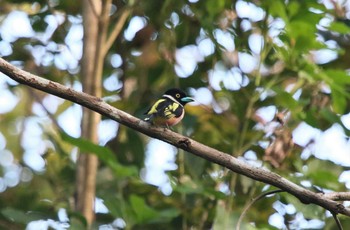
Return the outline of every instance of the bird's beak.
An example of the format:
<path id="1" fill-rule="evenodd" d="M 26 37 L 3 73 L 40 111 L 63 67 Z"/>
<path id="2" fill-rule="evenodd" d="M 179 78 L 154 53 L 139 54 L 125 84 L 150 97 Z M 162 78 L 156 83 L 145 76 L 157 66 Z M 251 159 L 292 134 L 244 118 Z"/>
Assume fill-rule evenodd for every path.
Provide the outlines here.
<path id="1" fill-rule="evenodd" d="M 181 101 L 186 103 L 191 102 L 195 101 L 194 100 L 193 98 L 189 97 L 185 97 L 181 99 Z"/>

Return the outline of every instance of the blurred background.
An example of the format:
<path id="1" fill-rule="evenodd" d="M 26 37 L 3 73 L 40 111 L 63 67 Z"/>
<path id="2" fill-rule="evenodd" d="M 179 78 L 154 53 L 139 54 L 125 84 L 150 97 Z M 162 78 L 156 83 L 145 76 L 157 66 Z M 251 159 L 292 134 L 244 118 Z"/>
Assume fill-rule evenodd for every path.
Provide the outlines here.
<path id="1" fill-rule="evenodd" d="M 103 2 L 102 6 L 108 5 L 108 22 L 101 20 L 99 25 L 111 40 L 103 51 L 103 42 L 95 46 L 102 49 L 101 76 L 98 80 L 100 96 L 108 103 L 139 118 L 144 118 L 143 113 L 169 88 L 180 87 L 197 101 L 186 105 L 186 117 L 174 130 L 255 166 L 267 168 L 308 189 L 319 192 L 346 191 L 350 188 L 350 117 L 349 113 L 350 59 L 350 1 L 315 0 L 303 1 L 292 0 L 210 1 L 197 0 L 171 1 L 112 0 Z M 0 72 L 0 229 L 84 229 L 89 222 L 76 207 L 77 169 L 78 155 L 97 156 L 99 162 L 96 174 L 95 216 L 92 223 L 93 229 L 233 229 L 243 209 L 254 197 L 276 188 L 233 173 L 222 167 L 182 151 L 158 140 L 152 139 L 103 117 L 96 125 L 97 140 L 91 141 L 82 134 L 83 109 L 78 105 L 18 84 Z M 84 77 L 89 65 L 84 64 L 84 20 L 97 18 L 97 10 L 82 14 L 82 8 L 88 4 L 98 4 L 99 0 L 73 1 L 51 0 L 26 1 L 22 0 L 2 0 L 0 4 L 0 56 L 18 67 L 47 79 L 66 85 L 80 91 L 85 90 Z M 259 201 L 248 210 L 242 225 L 242 229 L 334 229 L 336 225 L 330 213 L 315 205 L 305 205 L 286 192 Z M 339 216 L 345 230 L 350 228 L 350 218 Z"/>

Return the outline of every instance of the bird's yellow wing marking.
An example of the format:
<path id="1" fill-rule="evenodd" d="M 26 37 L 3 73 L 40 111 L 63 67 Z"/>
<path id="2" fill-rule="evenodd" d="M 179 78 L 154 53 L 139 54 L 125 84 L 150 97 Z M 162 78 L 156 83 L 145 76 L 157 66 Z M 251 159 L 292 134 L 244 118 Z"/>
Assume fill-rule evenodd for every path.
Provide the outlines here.
<path id="1" fill-rule="evenodd" d="M 170 118 L 171 118 L 177 115 L 177 109 L 179 108 L 180 104 L 174 102 L 174 103 L 171 104 L 164 109 L 164 113 L 165 117 Z"/>
<path id="2" fill-rule="evenodd" d="M 157 113 L 159 110 L 158 111 L 159 104 L 167 100 L 165 99 L 160 99 L 154 103 L 152 107 L 151 107 L 147 113 L 149 115 Z"/>

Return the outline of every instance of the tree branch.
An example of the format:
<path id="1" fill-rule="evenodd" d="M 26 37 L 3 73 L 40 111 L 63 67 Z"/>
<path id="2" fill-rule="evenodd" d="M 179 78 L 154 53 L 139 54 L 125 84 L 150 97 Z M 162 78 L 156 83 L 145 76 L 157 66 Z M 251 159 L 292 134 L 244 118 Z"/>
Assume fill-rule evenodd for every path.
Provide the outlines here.
<path id="1" fill-rule="evenodd" d="M 336 201 L 349 201 L 350 199 L 350 192 L 328 192 L 330 193 L 325 193 L 321 195 L 324 197 L 324 198 Z"/>
<path id="2" fill-rule="evenodd" d="M 113 29 L 111 33 L 107 39 L 106 44 L 104 44 L 102 54 L 104 56 L 106 55 L 108 51 L 112 46 L 114 42 L 120 33 L 125 23 L 131 12 L 131 9 L 127 8 L 125 9 L 124 9 L 118 20 Z"/>
<path id="3" fill-rule="evenodd" d="M 295 196 L 302 202 L 306 204 L 316 204 L 326 209 L 335 214 L 340 213 L 350 217 L 350 210 L 346 208 L 341 204 L 328 198 L 321 194 L 310 191 L 284 178 L 277 174 L 262 168 L 252 166 L 228 154 L 202 144 L 196 141 L 167 129 L 150 125 L 150 124 L 141 120 L 102 101 L 102 99 L 72 89 L 60 84 L 37 76 L 22 70 L 14 66 L 0 58 L 0 71 L 9 77 L 18 82 L 48 93 L 74 102 L 101 114 L 126 126 L 151 137 L 156 138 L 212 162 L 227 168 L 235 172 L 246 176 L 252 179 L 272 185 L 285 191 Z"/>
<path id="4" fill-rule="evenodd" d="M 244 208 L 237 222 L 236 226 L 236 230 L 240 230 L 240 226 L 246 214 L 249 209 L 254 203 L 267 196 L 270 195 L 282 192 L 284 192 L 284 191 L 279 189 L 277 190 L 269 191 L 261 194 L 258 196 L 252 199 Z"/>
<path id="5" fill-rule="evenodd" d="M 334 219 L 339 230 L 343 230 L 343 228 L 338 217 L 337 218 L 337 214 L 333 213 L 332 214 L 332 215 Z"/>

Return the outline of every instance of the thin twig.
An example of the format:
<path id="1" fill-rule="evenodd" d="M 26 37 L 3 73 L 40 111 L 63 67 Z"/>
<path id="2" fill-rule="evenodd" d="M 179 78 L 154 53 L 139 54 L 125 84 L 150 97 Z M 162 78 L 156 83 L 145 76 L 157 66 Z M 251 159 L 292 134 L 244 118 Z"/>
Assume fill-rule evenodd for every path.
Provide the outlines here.
<path id="1" fill-rule="evenodd" d="M 40 99 L 38 95 L 35 91 L 34 91 L 35 90 L 30 88 L 29 93 L 34 100 L 43 108 L 41 109 L 44 109 L 47 114 L 47 115 L 51 120 L 55 126 L 56 126 L 59 131 L 63 131 L 63 130 L 58 123 L 56 118 L 54 116 L 46 107 L 43 103 L 41 99 Z"/>
<path id="2" fill-rule="evenodd" d="M 109 50 L 120 33 L 127 19 L 131 12 L 131 10 L 130 8 L 126 8 L 122 13 L 114 27 L 105 44 L 103 47 L 103 56 L 105 56 Z"/>
<path id="3" fill-rule="evenodd" d="M 339 230 L 343 230 L 343 228 L 338 217 L 337 218 L 337 214 L 333 212 L 331 212 L 334 219 L 336 223 Z"/>
<path id="4" fill-rule="evenodd" d="M 99 26 L 99 30 L 96 55 L 97 55 L 96 62 L 96 66 L 101 65 L 100 70 L 101 72 L 103 69 L 103 64 L 105 56 L 108 50 L 108 48 L 106 52 L 106 44 L 108 33 L 108 29 L 110 22 L 110 16 L 109 16 L 111 8 L 112 2 L 112 0 L 106 0 L 103 5 L 102 7 L 101 16 L 100 15 L 98 26 Z M 100 74 L 102 77 L 102 71 Z"/>
<path id="5" fill-rule="evenodd" d="M 240 216 L 236 225 L 236 230 L 240 230 L 240 226 L 242 221 L 250 207 L 256 202 L 265 197 L 269 195 L 278 193 L 282 192 L 286 192 L 283 190 L 279 189 L 277 190 L 269 191 L 259 195 L 251 200 L 244 208 Z"/>

